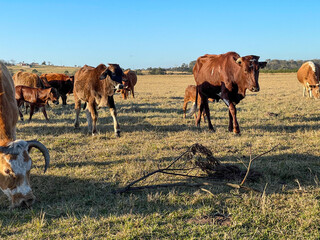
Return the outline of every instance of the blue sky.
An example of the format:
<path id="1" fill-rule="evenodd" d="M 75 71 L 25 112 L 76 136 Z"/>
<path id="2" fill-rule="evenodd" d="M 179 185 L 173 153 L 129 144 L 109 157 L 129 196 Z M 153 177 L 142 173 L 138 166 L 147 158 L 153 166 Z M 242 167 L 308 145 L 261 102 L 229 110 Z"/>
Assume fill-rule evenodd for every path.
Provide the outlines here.
<path id="1" fill-rule="evenodd" d="M 248 55 L 253 54 L 261 56 L 261 60 L 270 59 L 287 59 L 304 60 L 320 58 L 320 1 L 258 1 L 242 1 L 170 0 L 150 0 L 100 1 L 96 0 L 78 1 L 65 0 L 45 1 L 31 1 L 0 0 L 0 18 L 2 27 L 0 41 L 0 59 L 30 62 L 36 62 L 49 61 L 56 65 L 74 66 L 87 64 L 95 66 L 101 63 L 119 63 L 122 68 L 172 67 L 187 63 L 206 53 L 216 54 L 235 51 L 242 55 Z"/>

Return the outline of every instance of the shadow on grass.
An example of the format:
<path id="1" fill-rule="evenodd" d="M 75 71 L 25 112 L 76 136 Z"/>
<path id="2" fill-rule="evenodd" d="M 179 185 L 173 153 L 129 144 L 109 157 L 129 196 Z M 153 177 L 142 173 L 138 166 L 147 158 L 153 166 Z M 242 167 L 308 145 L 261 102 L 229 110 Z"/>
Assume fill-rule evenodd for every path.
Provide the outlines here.
<path id="1" fill-rule="evenodd" d="M 195 192 L 199 192 L 199 187 L 172 187 L 140 190 L 123 194 L 114 194 L 113 191 L 125 185 L 124 183 L 114 182 L 110 182 L 106 176 L 105 180 L 98 181 L 94 179 L 81 179 L 68 176 L 53 176 L 41 174 L 32 174 L 31 179 L 32 187 L 37 200 L 32 209 L 22 209 L 8 210 L 8 202 L 3 194 L 0 199 L 0 214 L 2 226 L 11 226 L 14 218 L 15 224 L 22 224 L 30 222 L 35 216 L 39 216 L 45 212 L 47 221 L 55 221 L 55 219 L 75 217 L 79 218 L 90 216 L 98 219 L 102 217 L 108 218 L 110 215 L 121 216 L 129 214 L 137 214 L 141 215 L 157 213 L 162 214 L 183 209 L 186 210 L 207 204 L 209 205 L 216 204 L 216 209 L 223 208 L 223 198 L 230 198 L 228 194 L 233 189 L 223 185 L 209 185 L 205 187 L 215 195 L 219 199 L 219 203 L 214 203 L 211 197 L 197 201 L 195 199 L 190 205 L 190 197 L 194 196 Z M 295 154 L 282 154 L 270 157 L 266 156 L 261 157 L 254 163 L 253 168 L 263 174 L 262 178 L 259 182 L 255 183 L 246 182 L 246 186 L 253 187 L 262 191 L 267 183 L 269 184 L 266 193 L 270 194 L 274 193 L 285 194 L 287 193 L 282 191 L 285 184 L 287 190 L 299 188 L 294 179 L 298 179 L 302 187 L 310 187 L 316 185 L 315 179 L 320 178 L 320 168 L 318 157 L 313 155 Z M 68 167 L 88 166 L 91 165 L 108 166 L 110 164 L 117 164 L 121 162 L 98 163 L 94 162 L 78 163 L 68 163 Z M 168 196 L 173 195 L 181 200 L 171 202 L 166 200 Z M 190 182 L 190 179 L 180 179 L 179 182 Z M 57 164 L 53 167 L 64 167 L 63 164 Z M 144 175 L 143 173 L 135 179 L 131 179 L 133 181 Z M 189 200 L 182 201 L 187 195 Z M 230 181 L 233 183 L 240 183 L 236 181 Z M 222 162 L 226 159 L 218 159 Z M 168 162 L 167 158 L 162 161 Z"/>

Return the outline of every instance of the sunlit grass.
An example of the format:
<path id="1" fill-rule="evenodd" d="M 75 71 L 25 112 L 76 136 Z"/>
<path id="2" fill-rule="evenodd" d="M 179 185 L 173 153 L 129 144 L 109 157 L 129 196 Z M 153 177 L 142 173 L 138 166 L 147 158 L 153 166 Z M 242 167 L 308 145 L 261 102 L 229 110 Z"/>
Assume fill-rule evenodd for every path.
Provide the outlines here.
<path id="1" fill-rule="evenodd" d="M 124 239 L 138 238 L 153 239 L 223 239 L 319 239 L 319 226 L 320 222 L 319 205 L 320 192 L 319 187 L 320 168 L 319 155 L 320 134 L 318 101 L 302 97 L 302 88 L 298 82 L 294 73 L 286 74 L 261 74 L 260 79 L 261 91 L 257 93 L 247 92 L 247 97 L 237 106 L 241 137 L 228 132 L 228 115 L 227 108 L 222 102 L 210 104 L 212 122 L 217 131 L 214 133 L 208 131 L 207 123 L 201 122 L 200 129 L 194 127 L 194 117 L 183 119 L 182 109 L 185 86 L 195 83 L 192 76 L 138 76 L 135 99 L 122 100 L 119 94 L 115 96 L 119 122 L 122 131 L 120 139 L 114 136 L 112 119 L 108 110 L 99 109 L 98 130 L 99 134 L 95 136 L 88 135 L 85 113 L 81 113 L 80 129 L 74 129 L 73 95 L 69 97 L 67 106 L 52 106 L 47 110 L 50 123 L 46 122 L 42 113 L 36 113 L 31 122 L 18 122 L 17 137 L 24 140 L 38 139 L 48 147 L 51 157 L 51 166 L 46 174 L 43 174 L 44 162 L 38 151 L 32 152 L 33 164 L 31 182 L 37 201 L 32 209 L 22 209 L 8 210 L 8 201 L 4 195 L 0 194 L 0 238 L 15 239 Z M 251 149 L 253 157 L 279 144 L 275 150 L 255 161 L 252 167 L 263 175 L 259 182 L 245 184 L 266 193 L 260 194 L 238 191 L 222 185 L 205 186 L 213 195 L 196 188 L 172 188 L 148 190 L 120 195 L 111 193 L 116 189 L 123 186 L 149 172 L 165 166 L 195 142 L 202 144 L 211 150 L 216 158 L 223 162 L 236 164 L 240 167 L 248 163 Z M 140 185 L 165 183 L 170 182 L 171 177 L 155 174 Z M 214 217 L 217 213 L 230 217 L 229 224 L 219 224 Z"/>

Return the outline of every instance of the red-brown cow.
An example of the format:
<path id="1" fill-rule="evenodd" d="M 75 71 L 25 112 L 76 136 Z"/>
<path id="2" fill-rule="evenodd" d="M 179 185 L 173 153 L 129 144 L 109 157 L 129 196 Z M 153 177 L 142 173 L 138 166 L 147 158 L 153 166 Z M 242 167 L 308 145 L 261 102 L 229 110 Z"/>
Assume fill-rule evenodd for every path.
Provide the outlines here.
<path id="1" fill-rule="evenodd" d="M 122 82 L 123 72 L 118 64 L 111 64 L 107 67 L 106 65 L 100 63 L 96 68 L 89 66 L 85 65 L 80 69 L 76 72 L 75 76 L 74 85 L 74 89 L 75 107 L 76 115 L 74 124 L 75 128 L 79 128 L 79 115 L 81 108 L 81 100 L 87 103 L 86 116 L 87 114 L 88 129 L 93 135 L 96 134 L 96 124 L 98 115 L 97 112 L 97 108 L 109 106 L 111 115 L 114 121 L 114 129 L 116 136 L 120 136 L 120 130 L 118 122 L 116 116 L 117 116 L 113 96 L 115 91 L 123 87 Z"/>
<path id="2" fill-rule="evenodd" d="M 74 76 L 70 76 L 70 77 L 64 74 L 54 73 L 46 73 L 48 74 L 43 74 L 39 77 L 43 80 L 48 82 L 51 87 L 56 88 L 58 92 L 61 97 L 64 106 L 65 104 L 66 106 L 67 98 L 67 94 L 71 94 L 73 91 L 74 80 Z"/>
<path id="3" fill-rule="evenodd" d="M 188 103 L 189 102 L 193 102 L 193 104 L 195 104 L 196 98 L 196 86 L 194 85 L 188 85 L 186 89 L 185 90 L 184 102 L 183 107 L 183 115 L 184 119 L 186 116 L 186 111 Z M 199 98 L 198 105 L 199 106 L 200 106 L 201 100 L 201 98 L 198 93 L 198 100 Z M 203 119 L 205 122 L 205 112 L 203 112 Z M 208 100 L 212 102 L 214 102 L 214 99 L 209 98 Z M 195 111 L 194 116 L 195 116 L 195 120 L 197 116 Z"/>
<path id="4" fill-rule="evenodd" d="M 25 102 L 30 104 L 30 114 L 29 121 L 31 121 L 35 108 L 38 107 L 38 108 L 42 107 L 42 111 L 47 121 L 49 121 L 49 120 L 46 113 L 45 107 L 48 101 L 51 100 L 54 104 L 58 104 L 59 103 L 58 98 L 59 96 L 55 88 L 49 88 L 45 89 L 26 87 L 28 86 L 21 86 L 21 85 L 15 87 L 15 96 L 17 103 L 18 108 Z M 24 120 L 21 112 L 19 108 L 19 114 L 22 121 Z"/>
<path id="5" fill-rule="evenodd" d="M 300 83 L 303 84 L 303 95 L 304 97 L 307 90 L 308 95 L 311 99 L 312 96 L 317 99 L 320 98 L 320 92 L 319 94 L 320 86 L 319 82 L 320 74 L 320 66 L 312 61 L 307 61 L 309 62 L 304 63 L 299 69 L 297 73 L 297 77 Z"/>
<path id="6" fill-rule="evenodd" d="M 259 56 L 252 55 L 241 57 L 236 52 L 228 52 L 228 53 L 217 55 L 205 55 L 198 58 L 194 68 L 194 75 L 197 86 L 197 91 L 201 97 L 201 102 L 199 112 L 196 121 L 196 125 L 200 127 L 200 118 L 204 109 L 207 116 L 209 129 L 214 131 L 214 129 L 210 120 L 210 114 L 208 104 L 208 98 L 212 98 L 216 100 L 222 99 L 229 109 L 229 131 L 239 134 L 240 130 L 238 122 L 237 122 L 235 105 L 239 103 L 245 96 L 247 88 L 248 89 L 253 92 L 258 92 L 260 89 L 258 82 L 259 73 L 259 69 L 266 66 L 266 62 L 258 62 Z M 193 114 L 196 110 L 197 104 L 195 104 L 189 115 Z M 197 103 L 197 96 L 196 98 L 196 103 Z"/>
<path id="7" fill-rule="evenodd" d="M 7 196 L 11 202 L 11 208 L 15 207 L 24 206 L 29 207 L 34 203 L 35 197 L 30 186 L 30 173 L 32 162 L 29 153 L 32 148 L 35 147 L 41 151 L 45 158 L 45 171 L 47 170 L 50 160 L 48 149 L 41 143 L 35 140 L 31 141 L 16 140 L 16 125 L 18 118 L 18 107 L 14 96 L 15 92 L 14 88 L 14 84 L 9 72 L 5 66 L 0 61 L 0 143 L 0 188 Z"/>
<path id="8" fill-rule="evenodd" d="M 131 70 L 126 70 L 124 73 L 124 80 L 126 81 L 123 81 L 123 89 L 120 90 L 122 95 L 123 99 L 127 99 L 129 90 L 131 92 L 133 99 L 134 97 L 134 86 L 136 85 L 137 81 L 137 76 L 135 72 Z"/>

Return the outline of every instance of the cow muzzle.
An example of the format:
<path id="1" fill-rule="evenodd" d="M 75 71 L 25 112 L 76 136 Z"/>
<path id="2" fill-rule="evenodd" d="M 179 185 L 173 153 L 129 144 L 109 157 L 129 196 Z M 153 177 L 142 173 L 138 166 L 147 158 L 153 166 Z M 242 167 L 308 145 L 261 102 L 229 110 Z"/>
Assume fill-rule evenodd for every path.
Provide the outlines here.
<path id="1" fill-rule="evenodd" d="M 10 208 L 12 209 L 15 208 L 29 208 L 33 205 L 35 201 L 35 197 L 32 192 L 31 190 L 27 195 L 23 195 L 18 193 L 17 196 L 12 196 L 12 203 Z"/>
<path id="2" fill-rule="evenodd" d="M 259 92 L 260 90 L 260 88 L 258 87 L 252 87 L 250 90 L 250 91 L 255 92 Z"/>
<path id="3" fill-rule="evenodd" d="M 117 84 L 115 87 L 115 91 L 116 91 L 120 90 L 124 88 L 123 84 Z"/>

